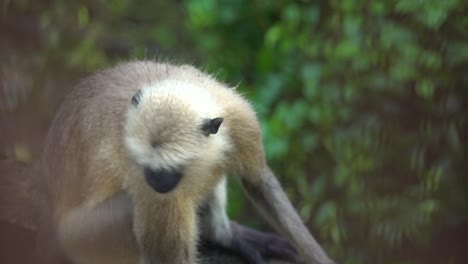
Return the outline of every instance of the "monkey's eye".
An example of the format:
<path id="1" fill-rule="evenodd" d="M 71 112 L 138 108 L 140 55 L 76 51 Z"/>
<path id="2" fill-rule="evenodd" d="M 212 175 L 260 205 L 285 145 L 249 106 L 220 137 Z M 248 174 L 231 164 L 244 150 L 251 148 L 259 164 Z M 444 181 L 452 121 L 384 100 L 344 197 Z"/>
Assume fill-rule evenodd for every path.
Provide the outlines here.
<path id="1" fill-rule="evenodd" d="M 142 92 L 141 89 L 139 90 L 133 95 L 132 99 L 132 103 L 134 106 L 138 106 L 140 104 Z"/>
<path id="2" fill-rule="evenodd" d="M 208 136 L 211 134 L 216 134 L 218 131 L 220 126 L 224 119 L 220 117 L 217 118 L 205 120 L 201 127 L 202 132 L 207 136 Z"/>
<path id="3" fill-rule="evenodd" d="M 156 141 L 152 141 L 151 144 L 151 145 L 154 149 L 158 149 L 159 148 L 162 146 L 162 143 Z"/>

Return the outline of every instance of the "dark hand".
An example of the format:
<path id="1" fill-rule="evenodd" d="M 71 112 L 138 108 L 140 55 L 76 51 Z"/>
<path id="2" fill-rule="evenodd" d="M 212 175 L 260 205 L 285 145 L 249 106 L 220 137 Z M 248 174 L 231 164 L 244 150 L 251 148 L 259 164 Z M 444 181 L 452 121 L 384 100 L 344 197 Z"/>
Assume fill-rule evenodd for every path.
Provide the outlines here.
<path id="1" fill-rule="evenodd" d="M 266 233 L 255 230 L 245 226 L 240 225 L 236 223 L 231 223 L 232 233 L 233 231 L 233 237 L 230 249 L 238 253 L 246 260 L 248 264 L 261 264 L 265 263 L 263 259 L 266 258 L 272 258 L 288 260 L 297 263 L 303 263 L 299 256 L 286 240 L 281 237 L 274 234 Z"/>

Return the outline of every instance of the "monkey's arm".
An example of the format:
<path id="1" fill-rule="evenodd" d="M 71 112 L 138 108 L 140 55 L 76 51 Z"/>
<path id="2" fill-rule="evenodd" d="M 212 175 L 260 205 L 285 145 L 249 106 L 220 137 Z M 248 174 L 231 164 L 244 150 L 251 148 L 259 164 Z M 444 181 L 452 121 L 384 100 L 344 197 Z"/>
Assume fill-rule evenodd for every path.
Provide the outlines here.
<path id="1" fill-rule="evenodd" d="M 59 220 L 59 236 L 60 244 L 67 254 L 75 263 L 130 263 L 137 264 L 139 261 L 139 254 L 132 231 L 132 218 L 133 212 L 131 199 L 126 193 L 122 191 L 109 198 L 93 207 L 89 206 L 83 206 L 72 209 Z"/>
<path id="2" fill-rule="evenodd" d="M 191 264 L 196 263 L 196 240 L 197 236 L 195 207 L 192 200 L 182 195 L 174 196 L 169 198 L 158 196 L 144 181 L 143 186 L 138 187 L 132 186 L 130 192 L 134 206 L 133 229 L 138 246 L 140 250 L 141 257 L 140 264 Z"/>
<path id="3" fill-rule="evenodd" d="M 262 140 L 261 128 L 255 113 L 245 101 L 237 106 L 231 108 L 231 111 L 226 114 L 226 126 L 228 127 L 233 148 L 227 163 L 230 171 L 241 178 L 243 186 L 249 198 L 262 214 L 265 218 L 279 233 L 285 237 L 304 259 L 307 264 L 332 264 L 333 262 L 326 254 L 305 226 L 293 207 L 276 178 L 266 163 Z M 237 111 L 242 108 L 245 111 Z"/>
<path id="4" fill-rule="evenodd" d="M 266 165 L 260 178 L 254 181 L 247 177 L 242 178 L 243 186 L 249 198 L 260 211 L 273 227 L 286 237 L 305 259 L 306 263 L 327 264 L 335 263 L 330 259 L 304 225 L 302 221 L 289 201 L 281 186 L 270 169 Z"/>

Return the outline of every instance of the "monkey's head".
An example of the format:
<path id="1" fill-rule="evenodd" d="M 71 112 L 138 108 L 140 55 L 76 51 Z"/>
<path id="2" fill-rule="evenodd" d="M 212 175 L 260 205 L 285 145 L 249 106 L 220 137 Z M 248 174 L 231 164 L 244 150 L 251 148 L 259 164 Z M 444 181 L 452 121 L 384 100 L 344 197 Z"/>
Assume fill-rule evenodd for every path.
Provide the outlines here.
<path id="1" fill-rule="evenodd" d="M 141 177 L 145 178 L 147 184 L 158 193 L 165 193 L 177 190 L 179 185 L 184 184 L 184 188 L 195 188 L 199 182 L 210 182 L 200 177 L 211 177 L 210 172 L 214 172 L 221 165 L 226 149 L 229 145 L 226 134 L 222 126 L 223 121 L 221 109 L 206 91 L 190 83 L 176 80 L 165 80 L 144 86 L 133 95 L 129 108 L 125 125 L 124 142 L 130 158 L 140 167 Z"/>

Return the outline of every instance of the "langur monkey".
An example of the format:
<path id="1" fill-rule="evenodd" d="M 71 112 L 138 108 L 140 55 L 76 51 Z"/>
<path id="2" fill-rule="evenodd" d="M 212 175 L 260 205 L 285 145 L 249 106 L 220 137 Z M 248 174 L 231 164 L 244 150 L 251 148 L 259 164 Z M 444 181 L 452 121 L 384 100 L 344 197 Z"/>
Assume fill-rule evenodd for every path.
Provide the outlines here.
<path id="1" fill-rule="evenodd" d="M 51 208 L 49 222 L 52 226 L 57 245 L 67 258 L 77 264 L 89 263 L 164 264 L 190 264 L 201 263 L 196 252 L 199 237 L 239 253 L 249 263 L 261 264 L 264 256 L 282 257 L 294 260 L 297 252 L 306 263 L 333 263 L 303 224 L 265 161 L 260 127 L 251 105 L 234 90 L 191 66 L 144 61 L 137 61 L 121 64 L 84 79 L 65 100 L 56 117 L 47 137 L 43 163 L 46 187 Z M 249 198 L 273 227 L 289 241 L 273 235 L 253 230 L 230 221 L 226 213 L 226 172 L 239 178 Z"/>

